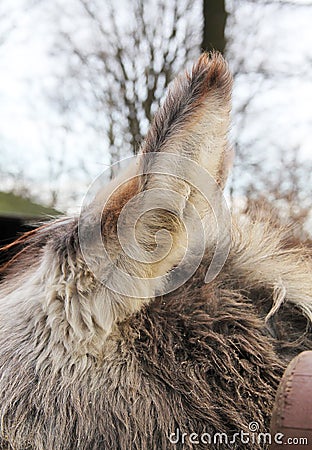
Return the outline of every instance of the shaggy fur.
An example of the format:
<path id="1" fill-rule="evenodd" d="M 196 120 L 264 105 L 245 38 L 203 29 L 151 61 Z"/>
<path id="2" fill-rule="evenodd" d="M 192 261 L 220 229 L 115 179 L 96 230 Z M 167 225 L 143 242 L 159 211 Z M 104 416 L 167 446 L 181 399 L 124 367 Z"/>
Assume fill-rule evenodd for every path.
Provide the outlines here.
<path id="1" fill-rule="evenodd" d="M 4 278 L 0 288 L 0 450 L 140 450 L 244 448 L 263 449 L 263 444 L 190 443 L 191 433 L 227 433 L 230 438 L 235 432 L 248 431 L 249 422 L 257 421 L 263 433 L 268 429 L 276 389 L 287 362 L 302 350 L 311 349 L 312 287 L 311 255 L 303 248 L 286 248 L 282 233 L 260 215 L 258 220 L 246 216 L 233 218 L 233 233 L 230 253 L 221 273 L 210 283 L 203 282 L 211 257 L 211 242 L 207 242 L 205 255 L 197 271 L 183 286 L 164 296 L 154 295 L 159 286 L 148 285 L 148 277 L 172 269 L 179 260 L 179 243 L 183 236 L 180 222 L 175 214 L 158 209 L 155 214 L 146 214 L 138 224 L 138 241 L 147 249 L 153 248 L 152 234 L 165 227 L 173 236 L 173 255 L 156 264 L 136 264 L 128 258 L 118 243 L 116 223 L 121 210 L 136 193 L 153 189 L 163 183 L 196 203 L 202 217 L 208 222 L 212 214 L 204 209 L 202 200 L 190 184 L 176 181 L 175 177 L 155 176 L 155 160 L 139 162 L 139 175 L 114 194 L 102 213 L 101 193 L 82 215 L 82 220 L 90 224 L 90 241 L 93 235 L 92 221 L 101 216 L 103 238 L 116 264 L 129 273 L 146 277 L 149 298 L 129 297 L 112 292 L 100 283 L 87 266 L 81 253 L 77 219 L 63 219 L 42 227 L 20 239 L 15 245 L 16 255 L 2 270 Z M 167 99 L 157 115 L 143 147 L 142 153 L 182 153 L 209 170 L 219 186 L 224 186 L 228 165 L 226 131 L 228 124 L 231 77 L 220 54 L 202 55 L 190 74 L 179 78 L 169 92 Z M 182 202 L 170 206 L 185 221 L 189 220 L 187 207 Z M 183 442 L 170 443 L 169 436 L 177 430 L 187 435 Z M 181 166 L 178 173 L 187 173 L 187 165 Z M 95 264 L 101 264 L 100 256 L 94 255 Z"/>

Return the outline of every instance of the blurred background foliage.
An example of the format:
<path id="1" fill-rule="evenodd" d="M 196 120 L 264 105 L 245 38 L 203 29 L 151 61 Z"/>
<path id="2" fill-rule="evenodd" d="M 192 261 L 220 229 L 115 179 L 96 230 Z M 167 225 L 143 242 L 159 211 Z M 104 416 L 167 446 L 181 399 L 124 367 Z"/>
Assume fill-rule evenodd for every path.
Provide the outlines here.
<path id="1" fill-rule="evenodd" d="M 311 70 L 312 61 L 311 38 L 312 2 L 308 0 L 123 0 L 116 2 L 105 0 L 3 0 L 0 7 L 0 96 L 4 101 L 1 111 L 0 132 L 0 188 L 66 211 L 76 210 L 89 183 L 106 168 L 108 180 L 118 171 L 118 160 L 138 151 L 154 114 L 168 85 L 177 73 L 189 67 L 202 50 L 217 49 L 225 54 L 235 78 L 231 138 L 236 154 L 235 164 L 227 193 L 231 206 L 257 209 L 261 204 L 274 213 L 275 221 L 294 225 L 294 235 L 301 240 L 307 239 L 311 230 L 312 158 L 311 128 L 312 112 L 306 105 L 312 105 Z M 21 71 L 19 80 L 25 88 L 11 96 L 6 95 L 13 72 Z M 23 124 L 20 116 L 27 117 Z M 14 109 L 13 104 L 24 111 Z"/>

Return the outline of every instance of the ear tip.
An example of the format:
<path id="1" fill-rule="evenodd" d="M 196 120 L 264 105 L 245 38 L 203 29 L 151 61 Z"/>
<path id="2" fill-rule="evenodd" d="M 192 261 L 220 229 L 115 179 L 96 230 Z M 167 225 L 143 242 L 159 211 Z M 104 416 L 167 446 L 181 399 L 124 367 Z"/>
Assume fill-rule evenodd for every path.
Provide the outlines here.
<path id="1" fill-rule="evenodd" d="M 206 52 L 202 53 L 195 64 L 193 65 L 191 77 L 194 80 L 200 78 L 203 82 L 203 89 L 207 92 L 214 90 L 219 91 L 223 97 L 227 97 L 231 95 L 233 80 L 232 74 L 229 69 L 228 64 L 220 52 L 216 51 Z"/>

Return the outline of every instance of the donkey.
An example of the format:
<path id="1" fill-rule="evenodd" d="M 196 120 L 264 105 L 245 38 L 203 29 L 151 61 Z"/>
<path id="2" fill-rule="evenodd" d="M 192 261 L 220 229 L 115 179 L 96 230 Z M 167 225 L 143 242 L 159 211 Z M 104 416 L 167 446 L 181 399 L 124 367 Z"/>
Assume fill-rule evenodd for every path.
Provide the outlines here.
<path id="1" fill-rule="evenodd" d="M 3 279 L 0 290 L 0 450 L 101 450 L 217 449 L 266 448 L 266 443 L 255 438 L 255 431 L 267 433 L 278 383 L 289 360 L 303 350 L 312 348 L 311 330 L 312 310 L 312 272 L 311 255 L 304 247 L 286 248 L 285 234 L 260 212 L 258 219 L 247 214 L 230 219 L 222 195 L 231 162 L 231 152 L 227 140 L 231 102 L 232 78 L 226 63 L 219 53 L 202 54 L 191 70 L 175 79 L 156 115 L 137 158 L 117 180 L 102 188 L 82 211 L 79 218 L 64 218 L 44 225 L 18 239 L 10 248 L 16 253 L 2 269 Z"/>

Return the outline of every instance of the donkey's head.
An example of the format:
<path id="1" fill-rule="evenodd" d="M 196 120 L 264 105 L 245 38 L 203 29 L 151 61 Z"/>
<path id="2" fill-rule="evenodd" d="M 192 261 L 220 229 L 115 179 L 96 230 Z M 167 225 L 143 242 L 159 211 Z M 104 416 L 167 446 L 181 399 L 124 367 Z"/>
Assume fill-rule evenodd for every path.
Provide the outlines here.
<path id="1" fill-rule="evenodd" d="M 202 54 L 190 72 L 177 77 L 167 94 L 165 101 L 156 114 L 137 159 L 126 162 L 129 167 L 109 185 L 98 191 L 94 199 L 81 215 L 79 225 L 80 243 L 83 255 L 90 270 L 101 285 L 103 328 L 109 331 L 115 320 L 135 311 L 145 302 L 157 293 L 165 293 L 182 284 L 195 270 L 206 247 L 213 249 L 220 239 L 217 235 L 221 228 L 218 222 L 222 220 L 228 233 L 229 220 L 222 202 L 222 193 L 231 161 L 231 153 L 227 145 L 232 81 L 227 65 L 219 53 Z M 228 237 L 224 236 L 222 242 L 229 242 Z"/>
<path id="2" fill-rule="evenodd" d="M 179 76 L 168 91 L 166 98 L 156 115 L 138 156 L 125 164 L 130 166 L 107 186 L 98 188 L 91 202 L 82 211 L 79 221 L 68 219 L 54 222 L 19 240 L 22 250 L 8 266 L 14 278 L 8 277 L 1 290 L 8 299 L 2 308 L 22 308 L 25 314 L 34 316 L 43 310 L 52 331 L 50 343 L 72 348 L 79 353 L 97 353 L 116 322 L 135 312 L 156 295 L 165 294 L 183 284 L 196 270 L 204 253 L 210 250 L 213 269 L 208 275 L 209 280 L 217 273 L 227 255 L 230 219 L 221 195 L 232 157 L 227 145 L 232 78 L 220 53 L 202 54 L 189 73 Z"/>

